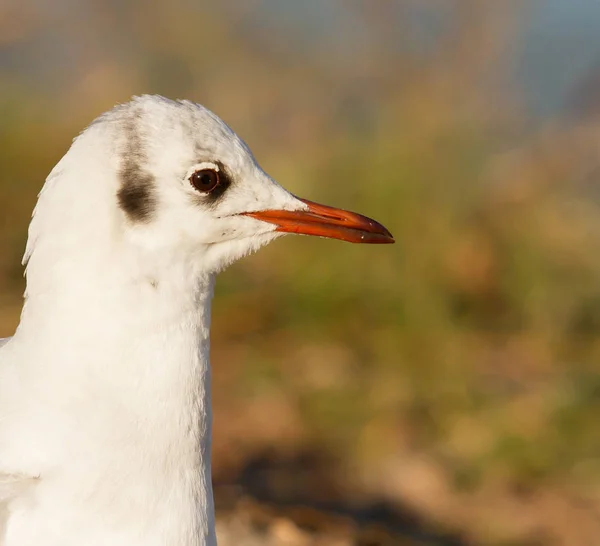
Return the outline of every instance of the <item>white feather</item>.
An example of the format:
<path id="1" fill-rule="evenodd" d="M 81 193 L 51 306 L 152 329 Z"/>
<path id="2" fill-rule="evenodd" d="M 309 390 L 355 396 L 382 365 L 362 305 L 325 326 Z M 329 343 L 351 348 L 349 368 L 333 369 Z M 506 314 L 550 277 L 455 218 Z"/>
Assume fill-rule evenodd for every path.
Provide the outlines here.
<path id="1" fill-rule="evenodd" d="M 274 182 L 260 168 L 244 143 L 215 115 L 198 105 L 145 95 L 102 116 L 83 132 L 49 175 L 34 211 L 24 260 L 27 265 L 26 300 L 17 332 L 10 343 L 0 342 L 0 497 L 3 546 L 212 546 L 216 545 L 211 478 L 211 420 L 209 348 L 210 306 L 216 272 L 278 236 L 273 226 L 236 213 L 272 208 L 306 210 L 306 206 Z M 150 220 L 137 222 L 120 207 L 117 195 L 124 182 L 123 171 L 132 160 L 148 178 L 154 204 Z M 224 198 L 216 203 L 203 202 L 186 180 L 190 169 L 207 161 L 225 165 L 234 182 Z"/>

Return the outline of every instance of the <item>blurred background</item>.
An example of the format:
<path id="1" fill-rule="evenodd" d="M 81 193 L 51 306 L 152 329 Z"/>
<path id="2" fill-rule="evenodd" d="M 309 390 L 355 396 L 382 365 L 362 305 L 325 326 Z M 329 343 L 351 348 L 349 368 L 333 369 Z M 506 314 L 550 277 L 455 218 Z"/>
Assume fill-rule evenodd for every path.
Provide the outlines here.
<path id="1" fill-rule="evenodd" d="M 267 172 L 298 195 L 371 215 L 392 230 L 398 244 L 373 248 L 291 236 L 234 266 L 219 278 L 214 309 L 213 346 L 215 422 L 214 473 L 221 545 L 356 546 L 398 545 L 573 546 L 599 544 L 600 525 L 600 3 L 596 0 L 329 0 L 224 0 L 218 3 L 187 0 L 0 0 L 0 337 L 12 334 L 18 321 L 24 284 L 21 262 L 31 210 L 47 173 L 68 148 L 72 138 L 98 114 L 134 94 L 153 93 L 199 101 L 222 116 L 248 143 Z"/>

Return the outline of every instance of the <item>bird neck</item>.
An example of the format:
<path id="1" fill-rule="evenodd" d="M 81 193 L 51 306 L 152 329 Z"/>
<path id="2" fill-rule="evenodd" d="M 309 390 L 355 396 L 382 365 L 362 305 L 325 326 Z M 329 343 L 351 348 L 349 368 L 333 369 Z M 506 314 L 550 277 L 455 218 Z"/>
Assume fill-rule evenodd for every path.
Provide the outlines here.
<path id="1" fill-rule="evenodd" d="M 45 414 L 56 412 L 57 417 L 48 421 L 60 428 L 42 439 L 53 444 L 40 446 L 41 453 L 56 453 L 56 460 L 78 460 L 90 467 L 81 473 L 90 477 L 89 494 L 96 499 L 98 512 L 114 513 L 114 498 L 141 504 L 139 511 L 154 519 L 163 532 L 179 544 L 213 544 L 214 520 L 211 480 L 211 435 L 212 421 L 210 387 L 209 344 L 210 315 L 214 275 L 191 277 L 183 275 L 184 264 L 172 264 L 170 274 L 148 278 L 145 274 L 116 283 L 109 272 L 85 278 L 97 279 L 95 287 L 72 282 L 69 289 L 30 294 L 24 308 L 21 323 L 15 337 L 27 355 L 19 355 L 14 361 L 27 364 L 19 371 L 24 380 L 31 383 L 24 391 L 36 393 L 36 398 L 43 400 Z M 106 502 L 98 498 L 97 479 L 103 479 Z M 205 537 L 206 542 L 184 541 L 182 533 L 189 537 Z M 108 468 L 111 475 L 106 481 L 97 474 Z M 137 491 L 139 498 L 128 498 L 127 490 Z M 81 495 L 85 495 L 87 486 L 83 479 Z M 170 521 L 179 523 L 172 529 Z"/>
<path id="2" fill-rule="evenodd" d="M 34 365 L 43 366 L 45 375 L 51 376 L 53 370 L 62 375 L 68 370 L 74 383 L 77 378 L 93 377 L 100 385 L 126 391 L 129 397 L 136 391 L 152 390 L 158 396 L 162 390 L 173 394 L 173 383 L 183 379 L 187 381 L 208 369 L 208 357 L 211 304 L 215 275 L 188 275 L 184 264 L 171 263 L 167 273 L 151 275 L 141 267 L 134 275 L 123 275 L 117 270 L 78 271 L 49 290 L 32 293 L 29 289 L 16 336 L 27 338 L 29 348 L 43 355 L 42 361 L 28 360 Z"/>

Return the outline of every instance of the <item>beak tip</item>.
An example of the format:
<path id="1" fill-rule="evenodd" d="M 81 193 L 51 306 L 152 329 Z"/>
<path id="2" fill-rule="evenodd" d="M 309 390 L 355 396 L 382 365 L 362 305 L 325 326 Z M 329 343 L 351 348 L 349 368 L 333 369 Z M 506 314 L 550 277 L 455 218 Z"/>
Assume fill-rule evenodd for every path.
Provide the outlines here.
<path id="1" fill-rule="evenodd" d="M 381 224 L 373 220 L 371 221 L 372 233 L 373 233 L 379 236 L 379 242 L 383 244 L 391 244 L 395 243 L 395 238 L 388 229 Z"/>

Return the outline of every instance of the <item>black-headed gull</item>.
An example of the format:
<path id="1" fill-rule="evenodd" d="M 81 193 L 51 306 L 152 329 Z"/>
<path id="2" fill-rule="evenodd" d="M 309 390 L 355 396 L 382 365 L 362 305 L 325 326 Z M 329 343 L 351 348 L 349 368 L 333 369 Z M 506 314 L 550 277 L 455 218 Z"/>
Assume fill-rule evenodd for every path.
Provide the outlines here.
<path id="1" fill-rule="evenodd" d="M 27 285 L 21 321 L 14 336 L 0 345 L 0 542 L 4 546 L 212 546 L 216 544 L 211 477 L 211 413 L 209 347 L 210 306 L 216 274 L 229 264 L 287 232 L 330 237 L 353 242 L 392 243 L 393 237 L 383 226 L 363 216 L 299 199 L 274 182 L 259 166 L 246 145 L 223 121 L 199 104 L 143 95 L 100 116 L 76 140 L 45 181 L 31 222 L 25 256 Z"/>

